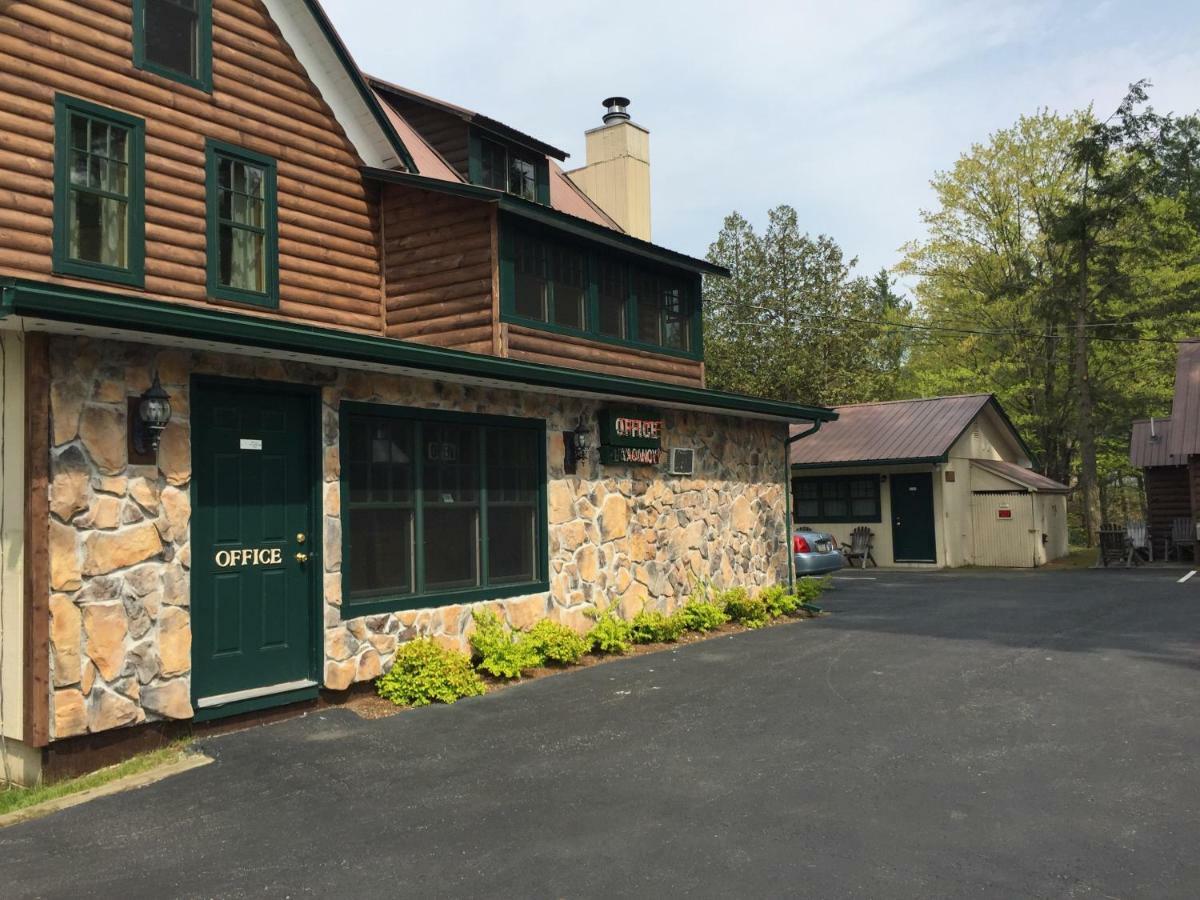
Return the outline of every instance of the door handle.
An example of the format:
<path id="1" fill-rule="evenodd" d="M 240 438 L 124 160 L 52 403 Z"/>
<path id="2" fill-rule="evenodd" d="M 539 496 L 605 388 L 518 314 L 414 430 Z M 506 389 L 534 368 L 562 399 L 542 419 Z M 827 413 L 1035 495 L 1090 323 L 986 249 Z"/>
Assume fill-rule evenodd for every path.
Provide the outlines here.
<path id="1" fill-rule="evenodd" d="M 309 559 L 309 554 L 301 551 L 295 554 L 295 559 L 300 563 L 306 563 Z"/>

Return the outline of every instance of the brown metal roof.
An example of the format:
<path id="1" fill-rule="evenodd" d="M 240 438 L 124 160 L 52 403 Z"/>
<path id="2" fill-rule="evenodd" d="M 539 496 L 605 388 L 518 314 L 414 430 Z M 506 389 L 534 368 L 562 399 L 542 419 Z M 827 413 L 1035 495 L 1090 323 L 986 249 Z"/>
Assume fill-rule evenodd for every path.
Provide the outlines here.
<path id="1" fill-rule="evenodd" d="M 1000 477 L 1014 482 L 1036 492 L 1053 493 L 1066 493 L 1070 491 L 1069 487 L 1032 470 L 1011 462 L 988 459 L 971 459 L 971 464 Z"/>
<path id="2" fill-rule="evenodd" d="M 1186 464 L 1188 457 L 1177 458 L 1170 455 L 1168 447 L 1172 426 L 1172 418 L 1163 418 L 1135 420 L 1133 424 L 1130 449 L 1130 459 L 1132 466 L 1140 468 L 1180 465 Z"/>
<path id="3" fill-rule="evenodd" d="M 791 444 L 790 460 L 793 465 L 829 465 L 873 462 L 932 461 L 942 457 L 987 404 L 996 402 L 992 394 L 967 395 L 853 405 L 837 407 L 838 420 L 827 424 L 814 434 Z M 802 429 L 793 426 L 793 434 Z M 1007 419 L 996 403 L 1003 419 Z"/>
<path id="4" fill-rule="evenodd" d="M 1186 463 L 1189 455 L 1200 454 L 1200 341 L 1187 341 L 1179 345 L 1171 419 L 1173 424 L 1168 437 L 1164 440 L 1168 456 L 1175 459 L 1167 465 Z"/>

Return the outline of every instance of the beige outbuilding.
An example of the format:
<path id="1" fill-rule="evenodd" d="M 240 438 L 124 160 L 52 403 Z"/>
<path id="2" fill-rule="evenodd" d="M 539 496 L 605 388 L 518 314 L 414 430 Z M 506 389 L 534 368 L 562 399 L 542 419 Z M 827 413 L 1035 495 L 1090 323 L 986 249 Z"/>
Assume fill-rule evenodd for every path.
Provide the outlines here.
<path id="1" fill-rule="evenodd" d="M 1067 554 L 1067 486 L 1033 471 L 1030 450 L 993 394 L 974 394 L 837 407 L 839 419 L 791 447 L 793 523 L 831 533 L 842 545 L 850 545 L 853 531 L 865 527 L 871 531 L 872 556 L 877 565 L 904 567 L 954 567 L 968 565 L 1014 567 L 1036 567 Z"/>

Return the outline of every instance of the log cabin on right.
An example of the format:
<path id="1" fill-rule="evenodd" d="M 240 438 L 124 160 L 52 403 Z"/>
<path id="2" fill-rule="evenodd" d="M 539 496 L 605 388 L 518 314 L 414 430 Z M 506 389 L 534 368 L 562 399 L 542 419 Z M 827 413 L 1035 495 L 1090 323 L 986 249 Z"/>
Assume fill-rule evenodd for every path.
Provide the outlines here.
<path id="1" fill-rule="evenodd" d="M 1131 466 L 1142 470 L 1147 512 L 1146 522 L 1154 559 L 1178 556 L 1182 544 L 1189 544 L 1195 553 L 1197 497 L 1200 493 L 1200 339 L 1179 344 L 1171 414 L 1165 418 L 1153 417 L 1136 420 L 1132 423 L 1130 457 Z"/>

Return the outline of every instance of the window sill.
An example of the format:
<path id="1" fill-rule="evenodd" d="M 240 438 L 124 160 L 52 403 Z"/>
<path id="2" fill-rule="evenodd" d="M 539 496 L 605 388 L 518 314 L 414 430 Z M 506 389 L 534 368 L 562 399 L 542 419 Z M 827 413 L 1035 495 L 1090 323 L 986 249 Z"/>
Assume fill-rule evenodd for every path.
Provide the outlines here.
<path id="1" fill-rule="evenodd" d="M 58 260 L 53 267 L 53 274 L 91 281 L 96 281 L 136 288 L 144 289 L 145 281 L 143 272 L 130 269 L 120 269 L 103 265 L 69 260 Z"/>
<path id="2" fill-rule="evenodd" d="M 363 616 L 412 610 L 434 609 L 457 604 L 482 602 L 549 592 L 549 581 L 543 581 L 479 588 L 472 588 L 410 596 L 398 596 L 364 599 L 357 602 L 347 596 L 341 607 L 342 621 Z"/>

